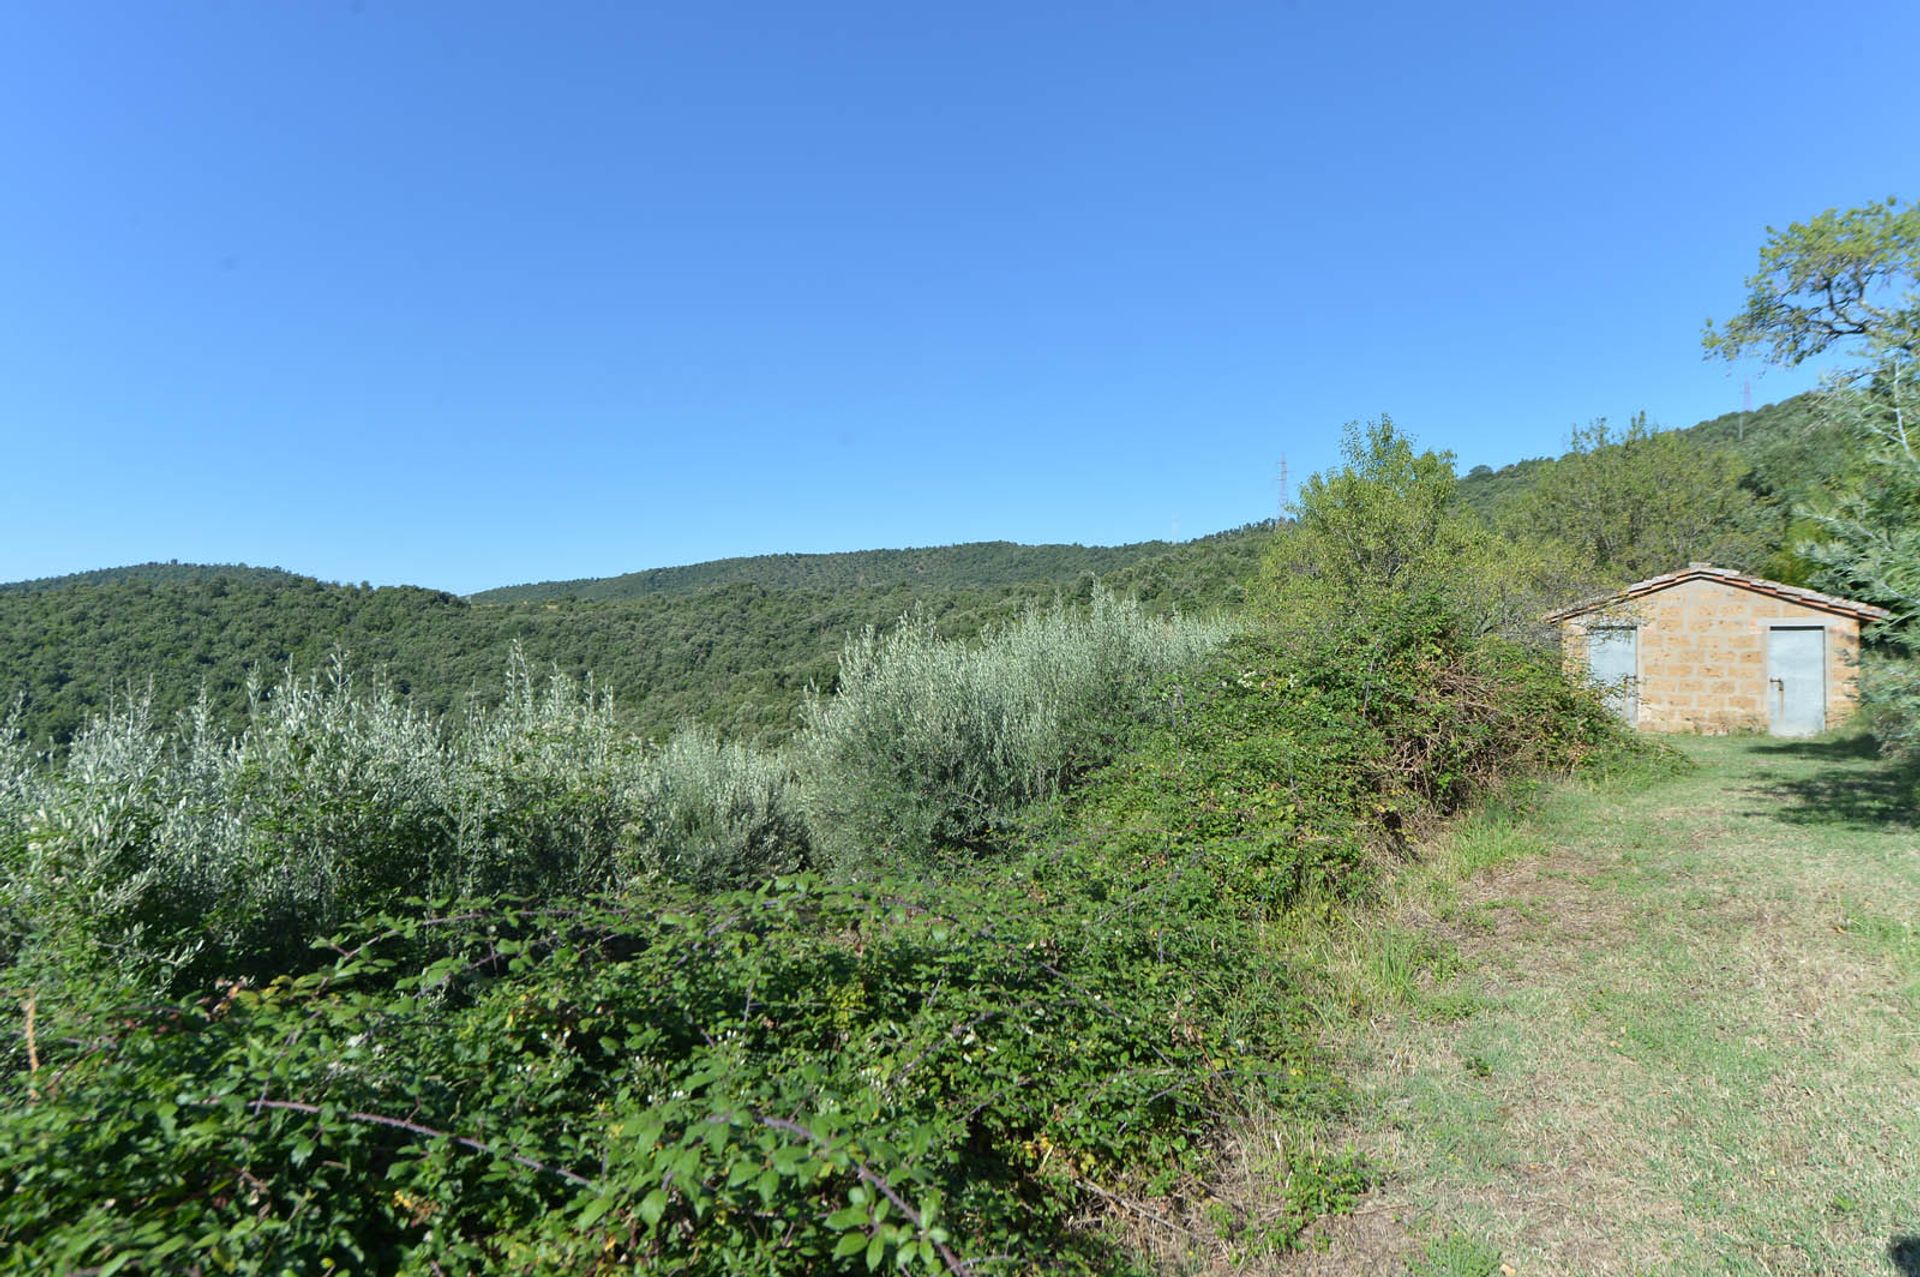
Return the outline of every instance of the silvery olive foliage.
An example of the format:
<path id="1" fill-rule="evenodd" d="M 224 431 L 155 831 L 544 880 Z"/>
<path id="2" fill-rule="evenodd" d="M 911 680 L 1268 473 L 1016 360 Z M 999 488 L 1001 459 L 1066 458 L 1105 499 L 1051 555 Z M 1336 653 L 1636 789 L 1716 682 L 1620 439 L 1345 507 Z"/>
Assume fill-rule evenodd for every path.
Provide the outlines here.
<path id="1" fill-rule="evenodd" d="M 688 728 L 678 733 L 653 755 L 637 781 L 646 823 L 625 867 L 632 873 L 661 872 L 676 880 L 708 889 L 753 884 L 803 867 L 807 860 L 807 832 L 786 762 L 735 742 L 723 742 L 703 729 Z"/>
<path id="2" fill-rule="evenodd" d="M 1166 676 L 1192 667 L 1233 633 L 1224 621 L 1147 617 L 1136 602 L 1098 589 L 1086 610 L 1059 605 L 1035 611 L 970 643 L 941 639 L 929 621 L 911 616 L 891 631 L 866 630 L 844 648 L 838 692 L 812 698 L 796 749 L 816 855 L 844 871 L 911 860 L 939 848 L 980 845 L 1027 804 L 1052 798 L 1077 774 L 1110 758 L 1116 739 L 1160 708 L 1159 686 Z"/>
<path id="3" fill-rule="evenodd" d="M 1230 632 L 1222 622 L 1148 618 L 1135 603 L 1097 592 L 1090 607 L 1040 609 L 973 644 L 942 639 L 911 617 L 888 634 L 870 630 L 847 645 L 838 693 L 815 698 L 793 749 L 773 756 L 690 727 L 656 746 L 625 727 L 608 696 L 562 675 L 542 676 L 516 651 L 500 699 L 443 722 L 411 708 L 378 681 L 359 683 L 339 656 L 321 673 L 252 687 L 244 730 L 224 735 L 204 705 L 172 722 L 157 721 L 146 698 L 132 697 L 94 718 L 58 764 L 33 757 L 15 731 L 0 737 L 0 956 L 30 972 L 41 955 L 62 973 L 111 971 L 154 993 L 242 970 L 288 970 L 312 961 L 311 944 L 352 920 L 415 898 L 576 896 L 667 879 L 710 890 L 752 884 L 817 864 L 849 872 L 987 838 L 1025 804 L 1054 797 L 1075 775 L 1106 760 L 1125 731 L 1152 715 L 1161 678 L 1192 665 Z"/>
<path id="4" fill-rule="evenodd" d="M 804 858 L 804 836 L 780 766 L 692 733 L 655 748 L 622 727 L 608 698 L 563 676 L 539 677 L 515 654 L 500 702 L 444 724 L 410 709 L 379 684 L 357 685 L 341 659 L 323 674 L 254 688 L 247 725 L 236 737 L 215 732 L 204 709 L 172 724 L 156 723 L 145 701 L 136 698 L 95 718 L 59 766 L 36 762 L 11 731 L 0 742 L 0 924 L 6 949 L 31 964 L 35 950 L 61 954 L 64 969 L 80 954 L 160 991 L 186 973 L 228 971 L 237 960 L 263 968 L 299 965 L 316 936 L 409 898 L 497 894 L 546 898 L 618 887 L 660 874 L 707 884 L 757 880 Z"/>

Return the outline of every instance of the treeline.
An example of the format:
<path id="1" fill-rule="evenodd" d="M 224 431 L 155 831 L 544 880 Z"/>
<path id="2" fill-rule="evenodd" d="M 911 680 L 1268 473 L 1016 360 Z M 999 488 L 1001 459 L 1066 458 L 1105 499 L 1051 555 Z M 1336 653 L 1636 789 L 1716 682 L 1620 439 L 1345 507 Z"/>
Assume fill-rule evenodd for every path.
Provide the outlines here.
<path id="1" fill-rule="evenodd" d="M 948 637 L 968 636 L 1057 596 L 1085 601 L 1096 579 L 1159 613 L 1211 614 L 1240 606 L 1273 530 L 1254 524 L 1193 542 L 1116 547 L 976 545 L 842 555 L 761 556 L 591 581 L 483 592 L 476 599 L 521 598 L 523 602 L 479 603 L 428 589 L 336 586 L 276 570 L 157 563 L 0 587 L 0 696 L 28 740 L 60 750 L 93 712 L 150 690 L 154 711 L 168 717 L 206 699 L 216 722 L 230 729 L 242 722 L 250 678 L 271 688 L 287 670 L 314 671 L 336 650 L 423 711 L 446 714 L 497 695 L 498 672 L 515 643 L 537 667 L 598 681 L 632 728 L 657 740 L 687 722 L 745 741 L 775 742 L 792 734 L 807 686 L 832 687 L 845 637 L 915 611 Z M 1671 433 L 1638 421 L 1621 431 L 1598 425 L 1577 432 L 1572 454 L 1464 476 L 1457 499 L 1491 525 L 1565 547 L 1561 587 L 1568 597 L 1701 557 L 1803 583 L 1810 569 L 1789 547 L 1808 528 L 1794 512 L 1861 450 L 1853 435 L 1818 416 L 1807 396 Z"/>
<path id="2" fill-rule="evenodd" d="M 702 590 L 713 586 L 747 584 L 771 590 L 830 592 L 873 589 L 972 590 L 1035 584 L 1070 585 L 1089 575 L 1100 576 L 1165 553 L 1173 543 L 1153 541 L 1110 547 L 1060 544 L 1032 545 L 995 541 L 934 547 L 817 554 L 778 554 L 724 559 L 613 576 L 499 587 L 472 595 L 476 602 L 529 602 L 568 599 L 606 601 Z"/>
<path id="3" fill-rule="evenodd" d="M 271 690 L 286 671 L 312 672 L 338 650 L 420 710 L 443 715 L 498 695 L 498 675 L 515 644 L 535 666 L 585 680 L 612 694 L 630 728 L 659 739 L 683 723 L 697 723 L 738 739 L 772 741 L 791 734 L 807 686 L 833 687 L 837 653 L 849 635 L 914 613 L 947 637 L 968 636 L 1058 597 L 1086 601 L 1095 577 L 969 588 L 881 586 L 824 591 L 732 584 L 611 602 L 476 604 L 449 594 L 407 587 L 362 588 L 332 585 L 280 572 L 205 570 L 149 574 L 143 569 L 0 595 L 0 690 L 26 736 L 43 747 L 62 748 L 93 712 L 148 694 L 155 712 L 166 718 L 206 700 L 215 721 L 230 730 L 242 722 L 250 679 Z M 1236 603 L 1264 534 L 1253 529 L 1138 562 L 1109 579 L 1154 612 L 1212 613 Z"/>
<path id="4" fill-rule="evenodd" d="M 122 566 L 0 584 L 0 594 L 42 592 L 76 586 L 94 586 L 128 583 L 164 584 L 199 583 L 221 580 L 265 584 L 296 583 L 307 579 L 277 567 L 255 567 L 244 564 L 198 564 L 169 561 Z"/>

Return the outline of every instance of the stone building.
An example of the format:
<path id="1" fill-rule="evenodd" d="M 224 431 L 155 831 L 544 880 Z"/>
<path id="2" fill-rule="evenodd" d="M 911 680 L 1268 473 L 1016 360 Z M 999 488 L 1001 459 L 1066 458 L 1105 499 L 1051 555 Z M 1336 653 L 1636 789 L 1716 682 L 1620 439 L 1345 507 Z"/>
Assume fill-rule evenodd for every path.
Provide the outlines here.
<path id="1" fill-rule="evenodd" d="M 1549 614 L 1545 619 L 1559 627 L 1567 664 L 1610 688 L 1614 705 L 1630 723 L 1643 730 L 1716 734 L 1753 730 L 1788 736 L 1814 734 L 1843 723 L 1857 705 L 1857 668 L 1861 626 L 1887 617 L 1884 609 L 1699 562 Z"/>

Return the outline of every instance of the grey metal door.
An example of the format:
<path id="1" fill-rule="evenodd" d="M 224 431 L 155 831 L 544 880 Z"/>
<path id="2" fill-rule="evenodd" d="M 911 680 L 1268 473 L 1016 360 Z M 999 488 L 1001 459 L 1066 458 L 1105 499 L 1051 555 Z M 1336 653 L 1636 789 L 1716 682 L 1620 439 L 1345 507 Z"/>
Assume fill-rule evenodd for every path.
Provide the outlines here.
<path id="1" fill-rule="evenodd" d="M 1625 626 L 1593 629 L 1587 635 L 1589 675 L 1595 683 L 1605 688 L 1608 703 L 1629 725 L 1637 723 L 1638 697 L 1637 629 Z"/>
<path id="2" fill-rule="evenodd" d="M 1782 736 L 1812 735 L 1824 730 L 1826 724 L 1824 628 L 1818 627 L 1772 627 L 1768 633 L 1768 688 L 1771 733 Z"/>

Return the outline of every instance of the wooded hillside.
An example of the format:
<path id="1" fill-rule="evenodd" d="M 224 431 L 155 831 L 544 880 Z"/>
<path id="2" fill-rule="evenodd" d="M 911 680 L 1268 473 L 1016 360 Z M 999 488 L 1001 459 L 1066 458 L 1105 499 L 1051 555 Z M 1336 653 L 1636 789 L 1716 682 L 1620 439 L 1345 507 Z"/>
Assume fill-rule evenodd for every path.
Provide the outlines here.
<path id="1" fill-rule="evenodd" d="M 1269 523 L 1254 523 L 1184 543 L 1148 542 L 1112 547 L 991 542 L 919 549 L 729 559 L 607 578 L 502 587 L 465 598 L 417 587 L 369 588 L 327 583 L 272 567 L 155 563 L 0 585 L 0 688 L 30 741 L 58 748 L 95 709 L 150 687 L 156 711 L 168 716 L 191 706 L 204 691 L 217 722 L 231 725 L 243 714 L 250 671 L 270 687 L 287 668 L 311 672 L 340 650 L 362 671 L 379 671 L 410 703 L 439 714 L 492 696 L 515 644 L 536 667 L 598 680 L 633 727 L 653 737 L 692 721 L 750 741 L 785 738 L 808 685 L 833 686 L 837 654 L 848 635 L 921 611 L 947 636 L 967 636 L 1060 596 L 1084 599 L 1095 581 L 1139 598 L 1151 612 L 1209 613 L 1238 605 L 1271 532 Z M 1775 554 L 1740 564 L 1791 577 L 1794 567 L 1776 554 L 1787 535 L 1791 507 L 1849 461 L 1854 449 L 1845 436 L 1815 425 L 1806 395 L 1672 433 L 1690 450 L 1731 456 L 1752 504 L 1750 543 Z M 1462 476 L 1460 502 L 1492 522 L 1509 518 L 1572 458 L 1530 460 Z"/>

